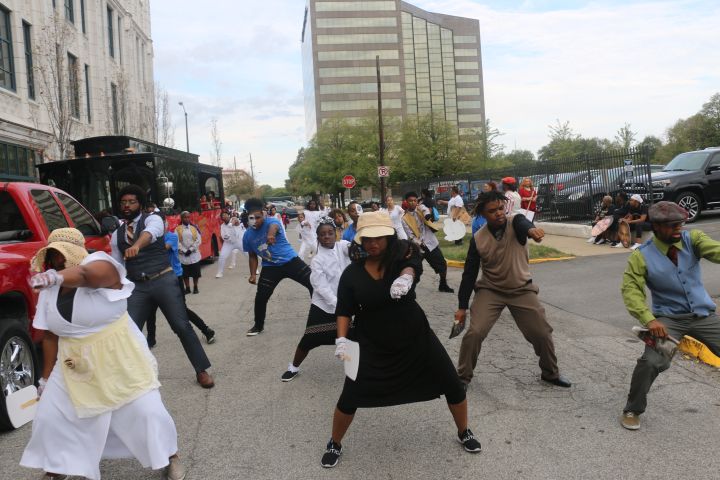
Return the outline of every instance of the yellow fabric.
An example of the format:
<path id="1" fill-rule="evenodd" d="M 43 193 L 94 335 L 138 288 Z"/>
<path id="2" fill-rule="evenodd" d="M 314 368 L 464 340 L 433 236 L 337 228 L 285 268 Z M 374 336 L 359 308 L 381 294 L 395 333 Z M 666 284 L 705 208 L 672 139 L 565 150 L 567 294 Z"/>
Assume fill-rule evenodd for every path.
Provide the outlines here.
<path id="1" fill-rule="evenodd" d="M 63 374 L 68 393 L 79 418 L 92 417 L 122 407 L 148 392 L 160 386 L 156 371 L 149 357 L 130 328 L 128 313 L 99 332 L 83 338 L 60 337 L 58 344 L 58 361 Z"/>
<path id="2" fill-rule="evenodd" d="M 191 225 L 188 226 L 192 234 L 193 243 L 197 241 L 198 234 L 198 230 L 194 227 Z M 183 230 L 184 225 L 182 224 L 181 224 L 176 228 L 176 232 L 180 241 L 182 240 Z"/>

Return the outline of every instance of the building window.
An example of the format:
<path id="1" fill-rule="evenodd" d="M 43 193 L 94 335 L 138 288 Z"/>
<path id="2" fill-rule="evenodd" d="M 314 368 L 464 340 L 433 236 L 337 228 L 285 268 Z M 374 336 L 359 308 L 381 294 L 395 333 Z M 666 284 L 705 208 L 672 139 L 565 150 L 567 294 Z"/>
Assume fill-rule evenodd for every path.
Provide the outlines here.
<path id="1" fill-rule="evenodd" d="M 65 17 L 69 22 L 74 23 L 74 0 L 64 0 L 65 16 Z"/>
<path id="2" fill-rule="evenodd" d="M 72 117 L 79 119 L 80 115 L 80 103 L 79 80 L 78 64 L 77 57 L 69 53 L 67 54 L 68 62 L 68 90 L 70 113 Z"/>
<path id="3" fill-rule="evenodd" d="M 479 100 L 473 100 L 471 101 L 459 101 L 458 100 L 457 105 L 459 109 L 481 109 L 482 107 L 482 102 Z"/>
<path id="4" fill-rule="evenodd" d="M 319 68 L 319 74 L 320 78 L 351 77 L 375 77 L 377 74 L 376 67 L 346 67 L 324 68 Z M 399 66 L 380 66 L 380 72 L 381 76 L 395 76 L 399 75 Z"/>
<path id="5" fill-rule="evenodd" d="M 10 16 L 9 11 L 0 6 L 0 87 L 14 91 L 16 88 L 13 58 L 12 39 Z"/>
<path id="6" fill-rule="evenodd" d="M 455 36 L 453 40 L 455 44 L 477 44 L 477 37 L 475 36 Z"/>
<path id="7" fill-rule="evenodd" d="M 122 45 L 121 41 L 122 36 L 121 19 L 119 15 L 118 14 L 117 23 L 117 27 L 118 37 L 117 41 L 118 57 L 120 62 L 122 62 Z"/>
<path id="8" fill-rule="evenodd" d="M 357 100 L 335 101 L 325 101 L 321 102 L 321 111 L 325 112 L 338 111 L 363 110 L 368 110 L 377 109 L 377 100 L 373 99 L 368 100 Z M 383 99 L 383 110 L 397 108 L 401 108 L 401 99 Z"/>
<path id="9" fill-rule="evenodd" d="M 318 61 L 345 61 L 368 60 L 375 60 L 377 55 L 382 60 L 395 60 L 399 59 L 399 50 L 371 50 L 369 51 L 322 51 L 318 52 Z"/>
<path id="10" fill-rule="evenodd" d="M 109 53 L 111 57 L 115 57 L 114 38 L 114 34 L 113 29 L 114 31 L 113 14 L 113 9 L 107 6 L 107 25 L 108 41 Z"/>
<path id="11" fill-rule="evenodd" d="M 316 21 L 316 28 L 372 28 L 393 27 L 397 26 L 397 17 L 377 17 L 375 18 L 318 18 Z"/>
<path id="12" fill-rule="evenodd" d="M 478 50 L 476 49 L 455 49 L 455 56 L 458 57 L 478 57 Z"/>
<path id="13" fill-rule="evenodd" d="M 456 79 L 457 83 L 479 83 L 480 79 L 479 75 L 456 75 Z"/>
<path id="14" fill-rule="evenodd" d="M 89 125 L 92 121 L 91 108 L 91 97 L 90 90 L 91 86 L 90 81 L 90 74 L 89 70 L 90 68 L 86 63 L 84 66 L 84 75 L 86 95 L 86 102 L 87 120 Z"/>
<path id="15" fill-rule="evenodd" d="M 320 85 L 320 94 L 368 94 L 377 92 L 377 82 L 371 83 L 336 84 L 324 85 Z M 401 91 L 400 83 L 382 83 L 382 93 L 396 93 Z"/>
<path id="16" fill-rule="evenodd" d="M 0 143 L 0 179 L 9 180 L 32 180 L 34 169 L 34 152 L 30 149 L 22 146 L 4 143 Z M 0 230 L 2 229 L 2 225 L 0 225 Z"/>
<path id="17" fill-rule="evenodd" d="M 354 1 L 350 2 L 328 1 L 316 2 L 315 6 L 315 10 L 319 12 L 324 11 L 396 11 L 396 4 L 394 0 L 385 0 L 383 1 Z"/>
<path id="18" fill-rule="evenodd" d="M 458 118 L 460 122 L 481 122 L 483 121 L 482 114 L 460 114 L 459 113 Z"/>
<path id="19" fill-rule="evenodd" d="M 113 83 L 111 83 L 111 97 L 112 115 L 113 133 L 119 134 L 119 110 L 118 97 L 117 86 Z"/>
<path id="20" fill-rule="evenodd" d="M 25 52 L 26 68 L 27 78 L 28 98 L 35 100 L 35 93 L 34 76 L 32 52 L 31 31 L 31 25 L 23 21 L 22 25 L 23 27 L 23 31 Z"/>
<path id="21" fill-rule="evenodd" d="M 470 88 L 458 88 L 457 91 L 457 95 L 460 96 L 479 96 L 480 94 L 480 88 L 476 87 L 472 87 Z"/>
<path id="22" fill-rule="evenodd" d="M 81 28 L 83 33 L 86 33 L 86 29 L 85 10 L 85 0 L 80 0 L 80 8 L 81 24 Z"/>
<path id="23" fill-rule="evenodd" d="M 336 35 L 317 35 L 317 44 L 320 45 L 347 44 L 355 44 L 392 43 L 398 43 L 398 34 L 338 34 Z"/>
<path id="24" fill-rule="evenodd" d="M 456 70 L 478 70 L 479 68 L 479 62 L 456 62 L 455 67 Z"/>

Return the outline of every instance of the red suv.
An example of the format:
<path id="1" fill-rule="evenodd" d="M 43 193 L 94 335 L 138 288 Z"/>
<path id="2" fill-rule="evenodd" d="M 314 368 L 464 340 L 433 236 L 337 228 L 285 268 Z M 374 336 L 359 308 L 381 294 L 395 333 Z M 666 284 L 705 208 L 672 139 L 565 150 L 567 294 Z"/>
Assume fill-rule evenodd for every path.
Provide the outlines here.
<path id="1" fill-rule="evenodd" d="M 46 245 L 50 232 L 58 228 L 75 227 L 84 234 L 88 251 L 109 251 L 109 237 L 94 218 L 79 202 L 62 190 L 44 185 L 18 182 L 0 182 L 0 430 L 11 428 L 7 415 L 5 399 L 10 393 L 35 383 L 39 370 L 38 357 L 35 346 L 42 340 L 42 332 L 32 329 L 32 321 L 36 308 L 37 296 L 28 285 L 30 261 L 37 251 Z"/>

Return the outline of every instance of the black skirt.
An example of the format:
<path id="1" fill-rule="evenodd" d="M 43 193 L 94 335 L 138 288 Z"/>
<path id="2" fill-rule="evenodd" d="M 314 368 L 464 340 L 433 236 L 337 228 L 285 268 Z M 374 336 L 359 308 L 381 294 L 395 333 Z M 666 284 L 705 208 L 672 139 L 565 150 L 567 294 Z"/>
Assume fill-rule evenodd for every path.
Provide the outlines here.
<path id="1" fill-rule="evenodd" d="M 188 278 L 200 278 L 201 274 L 200 261 L 192 264 L 187 265 L 183 264 L 182 266 L 183 272 L 183 278 L 187 279 Z"/>
<path id="2" fill-rule="evenodd" d="M 309 351 L 321 345 L 334 345 L 337 334 L 337 328 L 336 315 L 328 313 L 324 311 L 316 305 L 311 304 L 305 331 L 299 345 L 302 350 Z"/>

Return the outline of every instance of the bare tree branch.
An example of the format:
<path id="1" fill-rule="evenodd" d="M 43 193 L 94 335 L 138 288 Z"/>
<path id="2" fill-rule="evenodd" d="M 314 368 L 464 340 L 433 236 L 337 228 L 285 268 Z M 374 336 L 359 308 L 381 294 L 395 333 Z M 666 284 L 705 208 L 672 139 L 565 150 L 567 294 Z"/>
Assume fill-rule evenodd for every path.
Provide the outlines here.
<path id="1" fill-rule="evenodd" d="M 211 152 L 210 152 L 212 164 L 218 167 L 222 167 L 222 143 L 219 136 L 219 132 L 217 126 L 217 118 L 213 118 L 211 121 Z"/>

